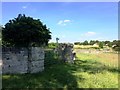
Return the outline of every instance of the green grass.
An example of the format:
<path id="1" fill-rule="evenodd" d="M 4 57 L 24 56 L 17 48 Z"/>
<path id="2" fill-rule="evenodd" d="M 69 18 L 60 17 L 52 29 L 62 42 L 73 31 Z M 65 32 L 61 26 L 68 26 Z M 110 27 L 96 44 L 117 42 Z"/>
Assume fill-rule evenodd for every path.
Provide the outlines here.
<path id="1" fill-rule="evenodd" d="M 109 57 L 107 58 L 108 55 L 105 55 L 108 53 L 106 53 L 102 55 L 89 54 L 77 53 L 77 59 L 74 64 L 66 63 L 63 62 L 57 58 L 51 50 L 47 50 L 46 52 L 45 61 L 45 69 L 43 72 L 35 74 L 31 74 L 15 75 L 3 75 L 3 80 L 2 85 L 3 83 L 3 88 L 118 88 L 118 75 L 119 71 L 117 67 L 118 67 L 116 62 L 118 61 L 116 59 L 112 53 L 110 56 L 113 55 L 114 58 L 110 59 Z M 114 59 L 116 60 L 112 60 L 112 59 Z M 111 60 L 110 62 L 108 61 Z"/>

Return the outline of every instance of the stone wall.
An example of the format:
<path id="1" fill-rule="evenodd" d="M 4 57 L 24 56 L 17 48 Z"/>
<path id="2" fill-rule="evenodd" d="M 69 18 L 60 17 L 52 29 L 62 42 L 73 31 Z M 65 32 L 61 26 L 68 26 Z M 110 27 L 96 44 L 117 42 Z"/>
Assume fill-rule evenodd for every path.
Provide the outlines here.
<path id="1" fill-rule="evenodd" d="M 44 50 L 42 48 L 34 47 L 33 49 L 33 46 L 31 51 L 33 52 L 31 52 L 32 56 L 31 69 L 31 73 L 34 73 L 39 72 L 44 70 L 44 55 L 45 57 Z"/>
<path id="2" fill-rule="evenodd" d="M 74 53 L 75 53 L 73 49 L 73 45 L 71 44 L 59 44 L 57 48 L 55 53 L 58 53 L 59 58 L 63 60 L 65 62 L 67 62 L 74 63 L 75 57 Z"/>
<path id="3" fill-rule="evenodd" d="M 38 47 L 32 47 L 31 50 L 31 61 L 28 61 L 28 52 L 26 48 L 15 48 L 11 47 L 13 48 L 3 48 L 2 51 L 2 72 L 3 74 L 10 73 L 18 73 L 22 74 L 24 73 L 28 73 L 28 64 L 30 64 L 30 73 L 34 73 L 39 72 L 44 70 L 44 50 L 42 48 Z"/>

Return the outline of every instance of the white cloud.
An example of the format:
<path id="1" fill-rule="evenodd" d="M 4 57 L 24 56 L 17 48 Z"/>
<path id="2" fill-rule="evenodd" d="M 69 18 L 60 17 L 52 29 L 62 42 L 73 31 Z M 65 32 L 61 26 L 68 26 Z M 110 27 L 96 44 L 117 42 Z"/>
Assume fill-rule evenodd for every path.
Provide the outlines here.
<path id="1" fill-rule="evenodd" d="M 64 20 L 64 22 L 72 22 L 69 20 Z"/>
<path id="2" fill-rule="evenodd" d="M 23 9 L 26 9 L 28 7 L 26 6 L 22 6 Z"/>
<path id="3" fill-rule="evenodd" d="M 87 32 L 83 34 L 80 35 L 82 36 L 89 37 L 94 36 L 98 33 L 94 32 Z"/>
<path id="4" fill-rule="evenodd" d="M 20 8 L 25 9 L 30 8 L 28 7 L 32 4 L 28 3 L 26 4 L 25 4 Z M 32 7 L 32 9 L 33 9 L 33 8 Z"/>
<path id="5" fill-rule="evenodd" d="M 61 20 L 56 24 L 64 26 L 71 22 L 71 20 Z"/>
<path id="6" fill-rule="evenodd" d="M 96 32 L 88 32 L 83 35 L 85 36 L 92 36 L 96 35 Z"/>
<path id="7" fill-rule="evenodd" d="M 59 25 L 63 23 L 63 21 L 61 19 L 58 23 Z"/>

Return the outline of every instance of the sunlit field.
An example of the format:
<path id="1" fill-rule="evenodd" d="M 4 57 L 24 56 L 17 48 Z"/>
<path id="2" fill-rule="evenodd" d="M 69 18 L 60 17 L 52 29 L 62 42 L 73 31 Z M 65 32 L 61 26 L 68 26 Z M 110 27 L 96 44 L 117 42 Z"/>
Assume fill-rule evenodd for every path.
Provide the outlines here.
<path id="1" fill-rule="evenodd" d="M 110 53 L 99 53 L 94 54 L 90 53 L 80 53 L 79 50 L 76 50 L 77 54 L 76 59 L 74 64 L 66 63 L 63 62 L 56 57 L 52 51 L 53 50 L 48 50 L 46 51 L 45 64 L 45 69 L 43 72 L 35 74 L 14 75 L 3 75 L 3 88 L 118 88 L 118 73 L 120 73 L 120 72 L 118 69 L 118 54 Z"/>
<path id="2" fill-rule="evenodd" d="M 25 2 L 28 0 L 23 0 L 16 2 L 11 2 L 14 0 L 1 0 L 1 14 L 0 35 L 0 43 L 1 57 L 0 62 L 2 78 L 2 90 L 10 90 L 8 89 L 15 90 L 30 90 L 40 89 L 57 90 L 55 89 L 72 90 L 82 89 L 89 90 L 96 90 L 96 88 L 102 90 L 115 90 L 120 89 L 120 64 L 118 58 L 118 56 L 120 60 L 120 38 L 118 38 L 119 34 L 118 29 L 118 15 L 120 8 L 120 3 L 116 2 L 111 2 L 114 0 L 102 0 L 104 1 L 99 0 L 93 1 L 85 0 L 84 2 L 72 0 L 67 0 L 50 2 L 49 0 L 40 0 L 44 2 L 40 2 Z"/>
<path id="3" fill-rule="evenodd" d="M 105 88 L 105 87 L 109 88 L 118 87 L 118 72 L 119 74 L 118 65 L 118 54 L 112 53 L 93 53 L 95 54 L 91 53 L 79 53 L 79 51 L 78 49 L 77 56 L 79 62 L 79 60 L 85 63 L 80 64 L 83 65 L 80 67 L 86 67 L 84 68 L 85 72 L 79 72 L 79 74 L 81 74 L 86 78 L 87 78 L 84 84 L 79 83 L 79 87 L 81 84 L 83 88 L 88 87 L 94 87 L 94 88 L 98 87 L 102 88 L 101 87 Z M 77 61 L 76 62 L 77 64 Z"/>
<path id="4" fill-rule="evenodd" d="M 79 48 L 99 48 L 99 46 L 97 45 L 74 45 L 74 48 L 78 49 Z"/>
<path id="5" fill-rule="evenodd" d="M 89 53 L 80 53 L 78 48 L 77 50 L 76 48 L 77 56 L 78 58 L 84 60 L 90 60 L 100 62 L 103 64 L 107 65 L 111 67 L 118 67 L 118 54 L 114 53 L 102 53 L 104 52 L 100 53 L 91 53 L 93 52 Z M 86 49 L 86 51 L 87 51 L 87 50 Z"/>

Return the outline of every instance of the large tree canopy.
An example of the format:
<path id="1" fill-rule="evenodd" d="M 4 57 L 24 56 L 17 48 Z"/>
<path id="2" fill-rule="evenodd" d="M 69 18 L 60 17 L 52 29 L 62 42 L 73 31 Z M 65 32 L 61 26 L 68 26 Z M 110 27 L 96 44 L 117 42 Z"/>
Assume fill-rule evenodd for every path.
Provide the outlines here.
<path id="1" fill-rule="evenodd" d="M 11 20 L 9 20 L 9 22 L 5 24 L 5 28 L 3 28 L 2 33 L 2 37 L 3 45 L 12 46 L 22 46 L 26 47 L 31 46 L 39 46 L 44 44 L 45 46 L 51 38 L 51 34 L 50 36 L 51 33 L 45 24 L 44 26 L 43 23 L 39 20 L 41 19 L 34 19 L 31 17 L 27 17 L 23 14 L 24 15 L 19 14 L 18 17 Z"/>

